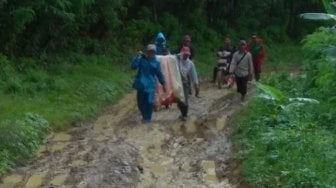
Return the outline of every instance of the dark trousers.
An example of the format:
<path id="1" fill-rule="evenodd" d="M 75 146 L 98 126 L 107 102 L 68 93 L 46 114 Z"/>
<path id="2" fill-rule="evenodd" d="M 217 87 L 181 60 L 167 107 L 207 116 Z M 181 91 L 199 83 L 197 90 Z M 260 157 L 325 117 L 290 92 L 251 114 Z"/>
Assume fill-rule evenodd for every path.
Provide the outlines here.
<path id="1" fill-rule="evenodd" d="M 185 117 L 187 117 L 188 113 L 188 98 L 189 84 L 187 83 L 183 83 L 184 97 L 185 95 L 185 102 L 182 102 L 180 99 L 177 103 L 177 105 L 180 111 L 182 116 Z"/>
<path id="2" fill-rule="evenodd" d="M 217 78 L 217 74 L 218 68 L 216 65 L 213 70 L 213 82 L 215 82 Z"/>
<path id="3" fill-rule="evenodd" d="M 243 96 L 245 96 L 247 92 L 247 86 L 248 80 L 248 76 L 242 77 L 240 77 L 236 76 L 236 78 L 237 92 L 238 92 Z"/>
<path id="4" fill-rule="evenodd" d="M 191 79 L 188 75 L 188 90 L 187 90 L 189 95 L 192 95 L 192 90 L 191 83 Z"/>
<path id="5" fill-rule="evenodd" d="M 142 115 L 144 121 L 145 120 L 150 121 L 152 118 L 153 107 L 154 101 L 154 92 L 150 92 L 138 91 L 137 94 L 137 100 L 138 108 L 140 111 Z"/>

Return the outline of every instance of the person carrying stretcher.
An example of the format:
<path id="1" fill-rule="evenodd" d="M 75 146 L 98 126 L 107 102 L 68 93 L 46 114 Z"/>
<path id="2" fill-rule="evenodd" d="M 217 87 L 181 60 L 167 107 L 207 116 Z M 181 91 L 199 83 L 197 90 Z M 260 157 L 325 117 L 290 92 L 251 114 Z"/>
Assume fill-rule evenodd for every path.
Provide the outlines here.
<path id="1" fill-rule="evenodd" d="M 185 98 L 183 103 L 182 101 L 184 100 L 178 100 L 177 105 L 181 113 L 180 119 L 183 121 L 186 121 L 188 114 L 188 93 L 190 85 L 188 82 L 188 78 L 190 78 L 191 83 L 193 83 L 195 88 L 195 96 L 199 96 L 199 84 L 198 75 L 194 64 L 189 58 L 191 53 L 190 52 L 190 48 L 188 47 L 183 47 L 181 50 L 180 54 L 177 55 L 178 60 L 178 64 L 180 71 L 182 81 L 184 96 Z"/>

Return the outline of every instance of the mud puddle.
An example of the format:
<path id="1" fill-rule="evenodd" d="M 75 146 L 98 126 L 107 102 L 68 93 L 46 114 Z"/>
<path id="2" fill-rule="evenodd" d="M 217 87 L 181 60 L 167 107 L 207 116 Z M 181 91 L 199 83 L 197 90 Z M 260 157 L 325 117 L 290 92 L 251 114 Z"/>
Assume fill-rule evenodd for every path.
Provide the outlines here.
<path id="1" fill-rule="evenodd" d="M 190 102 L 189 118 L 186 122 L 178 121 L 179 112 L 175 104 L 167 110 L 161 110 L 153 114 L 153 122 L 149 124 L 140 124 L 140 115 L 136 108 L 134 93 L 128 95 L 96 120 L 92 125 L 87 125 L 62 133 L 52 135 L 45 146 L 41 147 L 37 158 L 28 165 L 14 170 L 2 180 L 1 188 L 17 188 L 22 187 L 33 188 L 37 187 L 50 188 L 86 188 L 137 187 L 141 188 L 154 187 L 168 188 L 213 187 L 229 188 L 240 187 L 239 167 L 233 158 L 233 148 L 230 138 L 230 129 L 229 122 L 233 114 L 243 107 L 233 89 L 218 89 L 213 86 L 203 86 L 200 98 L 191 97 Z"/>

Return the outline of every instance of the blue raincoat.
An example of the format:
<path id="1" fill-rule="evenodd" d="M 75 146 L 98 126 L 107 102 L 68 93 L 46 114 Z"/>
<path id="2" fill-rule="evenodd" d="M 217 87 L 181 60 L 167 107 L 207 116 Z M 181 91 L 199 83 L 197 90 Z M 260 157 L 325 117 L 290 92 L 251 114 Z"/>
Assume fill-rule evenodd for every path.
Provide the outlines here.
<path id="1" fill-rule="evenodd" d="M 131 66 L 132 69 L 139 69 L 133 84 L 133 88 L 137 90 L 137 99 L 138 107 L 142 115 L 145 122 L 151 121 L 154 101 L 155 99 L 155 92 L 156 80 L 158 79 L 163 86 L 165 82 L 159 63 L 154 56 L 154 58 L 149 59 L 144 56 L 134 57 Z"/>
<path id="2" fill-rule="evenodd" d="M 164 49 L 168 47 L 167 44 L 167 42 L 163 33 L 161 32 L 160 31 L 157 35 L 156 39 L 155 40 L 156 51 L 156 55 L 163 55 Z"/>

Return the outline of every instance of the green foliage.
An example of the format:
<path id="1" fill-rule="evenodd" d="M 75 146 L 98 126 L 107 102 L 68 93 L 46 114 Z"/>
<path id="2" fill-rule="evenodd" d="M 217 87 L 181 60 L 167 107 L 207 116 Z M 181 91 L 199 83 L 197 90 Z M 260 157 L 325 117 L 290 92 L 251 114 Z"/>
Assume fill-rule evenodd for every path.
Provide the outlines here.
<path id="1" fill-rule="evenodd" d="M 67 128 L 74 125 L 76 122 L 86 120 L 95 116 L 102 108 L 106 104 L 115 102 L 118 99 L 127 91 L 131 88 L 130 84 L 133 75 L 128 68 L 128 63 L 124 65 L 118 62 L 119 59 L 101 56 L 86 56 L 73 54 L 66 57 L 49 60 L 56 62 L 48 66 L 48 70 L 36 65 L 40 64 L 30 59 L 22 59 L 19 68 L 15 68 L 12 63 L 4 57 L 0 58 L 1 67 L 0 92 L 0 133 L 0 176 L 7 169 L 15 164 L 21 164 L 34 155 L 37 148 L 41 143 L 50 129 L 54 130 Z M 124 58 L 121 62 L 125 62 Z"/>
<path id="2" fill-rule="evenodd" d="M 154 39 L 153 35 L 159 31 L 165 32 L 174 43 L 185 33 L 191 33 L 200 42 L 208 39 L 207 30 L 212 29 L 222 35 L 228 34 L 237 38 L 245 38 L 256 31 L 268 40 L 287 41 L 287 36 L 298 37 L 303 31 L 307 29 L 301 20 L 295 18 L 297 14 L 314 8 L 318 9 L 323 6 L 319 1 L 313 0 L 303 2 L 283 0 L 279 1 L 249 1 L 245 0 L 237 2 L 232 0 L 226 1 L 213 0 L 209 1 L 202 0 L 172 1 L 165 0 L 160 2 L 144 0 L 139 1 L 111 0 L 61 0 L 55 1 L 27 0 L 25 1 L 2 1 L 0 5 L 0 52 L 10 57 L 26 56 L 33 57 L 39 57 L 45 54 L 65 53 L 72 51 L 89 54 L 98 53 L 106 53 L 111 46 L 117 46 L 125 44 L 132 44 L 140 42 L 144 45 Z"/>
<path id="3" fill-rule="evenodd" d="M 6 170 L 10 168 L 11 162 L 10 162 L 11 160 L 8 154 L 7 150 L 4 150 L 0 151 L 0 177 L 2 177 L 6 171 Z"/>
<path id="4" fill-rule="evenodd" d="M 305 62 L 305 55 L 304 51 L 300 45 L 291 42 L 278 44 L 276 43 L 270 42 L 265 44 L 266 46 L 267 56 L 263 66 L 265 71 L 264 72 L 266 73 L 273 72 L 291 72 L 296 70 L 298 71 L 304 66 Z"/>
<path id="5" fill-rule="evenodd" d="M 126 41 L 129 45 L 140 44 L 153 43 L 155 38 L 156 33 L 160 30 L 160 26 L 148 20 L 144 20 L 140 19 L 138 20 L 133 20 L 128 27 L 127 34 L 129 35 L 128 39 L 131 41 Z M 143 37 L 138 37 L 140 36 L 145 36 Z"/>
<path id="6" fill-rule="evenodd" d="M 286 91 L 286 94 L 282 94 L 284 95 L 294 97 L 309 97 L 307 93 L 306 86 L 308 81 L 307 80 L 307 76 L 305 73 L 297 72 L 280 72 L 278 73 L 273 73 L 263 78 L 263 82 L 273 87 L 275 87 L 283 93 L 282 91 Z M 293 80 L 297 80 L 294 83 Z"/>
<path id="7" fill-rule="evenodd" d="M 336 68 L 335 59 L 327 54 L 327 50 L 335 44 L 335 36 L 333 32 L 327 29 L 323 29 L 305 38 L 303 51 L 306 55 L 300 56 L 305 63 L 305 72 L 281 73 L 268 75 L 258 87 L 261 93 L 251 102 L 247 110 L 239 117 L 236 129 L 236 141 L 242 146 L 239 156 L 243 161 L 243 173 L 252 187 L 333 187 L 336 177 L 333 172 L 336 167 L 334 161 L 336 156 L 335 137 L 336 129 L 334 124 L 336 115 L 335 107 L 336 103 L 334 79 L 336 75 Z M 285 54 L 281 49 L 278 60 L 295 58 L 293 53 Z"/>
<path id="8" fill-rule="evenodd" d="M 336 4 L 334 0 L 322 0 L 322 2 L 324 6 L 324 7 L 328 13 L 335 14 L 336 14 Z"/>
<path id="9" fill-rule="evenodd" d="M 113 37 L 114 31 L 120 24 L 119 17 L 123 9 L 123 1 L 107 1 L 79 0 L 71 1 L 67 0 L 49 1 L 5 1 L 0 8 L 1 11 L 0 40 L 2 44 L 1 51 L 7 55 L 12 56 L 22 56 L 27 55 L 37 57 L 42 53 L 58 53 L 76 49 L 78 41 L 84 44 L 80 50 L 84 50 L 90 47 L 90 41 L 99 40 L 99 45 L 104 46 L 102 40 Z"/>
<path id="10" fill-rule="evenodd" d="M 335 126 L 333 122 L 335 122 L 336 113 L 334 109 L 335 104 L 335 96 L 336 90 L 335 88 L 336 64 L 335 54 L 330 54 L 329 51 L 335 48 L 336 38 L 334 32 L 327 29 L 322 29 L 307 37 L 305 40 L 304 48 L 312 54 L 315 54 L 310 60 L 306 65 L 308 74 L 310 79 L 308 83 L 309 88 L 309 92 L 311 95 L 319 97 L 321 100 L 323 105 L 321 105 L 319 109 L 319 113 L 315 114 L 316 118 L 318 118 L 323 126 L 329 129 L 335 130 Z"/>
<path id="11" fill-rule="evenodd" d="M 332 0 L 322 0 L 324 6 L 327 12 L 328 13 L 304 13 L 300 15 L 301 17 L 305 19 L 316 20 L 331 20 L 334 25 L 336 22 L 336 2 Z M 335 25 L 332 27 L 327 29 L 330 31 L 335 33 L 336 31 L 336 25 Z M 334 45 L 333 51 L 335 51 L 336 47 Z M 323 29 L 326 30 L 326 28 Z M 335 58 L 335 55 L 334 56 Z"/>
<path id="12" fill-rule="evenodd" d="M 257 88 L 261 89 L 264 93 L 270 96 L 270 99 L 278 102 L 286 102 L 288 100 L 286 96 L 285 96 L 283 92 L 282 93 L 279 89 L 266 85 L 262 85 L 264 84 L 257 83 Z"/>
<path id="13" fill-rule="evenodd" d="M 49 129 L 49 124 L 47 120 L 38 115 L 30 113 L 26 113 L 23 117 L 14 117 L 1 122 L 0 125 L 1 132 L 0 135 L 0 151 L 4 151 L 1 156 L 3 159 L 2 163 L 6 163 L 6 161 L 12 161 L 16 163 L 23 163 L 35 154 L 31 151 L 35 151 L 38 148 Z"/>
<path id="14" fill-rule="evenodd" d="M 253 100 L 248 109 L 239 121 L 236 129 L 237 141 L 241 146 L 241 151 L 239 156 L 243 161 L 243 172 L 252 187 L 332 187 L 335 177 L 332 171 L 336 167 L 333 162 L 333 158 L 336 154 L 335 142 L 333 133 L 321 127 L 320 119 L 313 115 L 319 113 L 321 104 L 313 100 L 305 100 L 301 98 L 287 98 L 286 102 L 274 101 L 264 97 L 258 97 Z M 259 85 L 260 88 L 273 96 L 278 96 L 282 99 L 288 91 L 280 91 L 269 86 Z M 292 88 L 297 85 L 291 85 Z M 281 79 L 277 81 L 281 83 Z"/>
<path id="15" fill-rule="evenodd" d="M 304 46 L 303 47 L 306 52 L 306 54 L 308 54 L 310 58 L 321 59 L 322 56 L 330 55 L 331 56 L 335 56 L 335 54 L 325 53 L 332 49 L 336 48 L 336 36 L 334 32 L 326 28 L 321 28 L 319 31 L 307 36 L 306 37 L 303 41 L 304 42 Z"/>
<path id="16" fill-rule="evenodd" d="M 329 52 L 336 48 L 335 43 L 336 45 L 336 37 L 333 31 L 326 29 L 322 29 L 306 37 L 304 41 L 304 48 L 308 56 L 311 60 L 306 64 L 307 69 L 307 73 L 309 77 L 309 83 L 311 87 L 310 92 L 314 93 L 314 95 L 318 95 L 322 92 L 325 95 L 320 95 L 324 100 L 328 100 L 328 98 L 333 97 L 335 92 L 334 85 L 335 85 L 333 79 L 335 75 L 336 71 L 336 63 L 335 54 L 332 54 Z"/>

